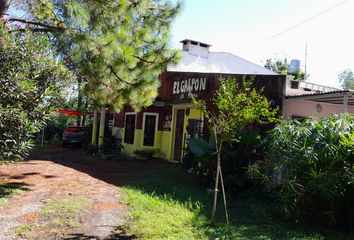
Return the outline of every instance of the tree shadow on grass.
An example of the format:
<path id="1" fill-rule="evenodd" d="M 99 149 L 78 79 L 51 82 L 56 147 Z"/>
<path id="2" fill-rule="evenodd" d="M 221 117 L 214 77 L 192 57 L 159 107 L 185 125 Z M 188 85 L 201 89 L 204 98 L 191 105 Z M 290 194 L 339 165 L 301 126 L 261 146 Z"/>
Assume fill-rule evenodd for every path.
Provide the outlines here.
<path id="1" fill-rule="evenodd" d="M 12 182 L 8 183 L 0 184 L 0 199 L 4 199 L 12 197 L 14 195 L 16 195 L 16 193 L 19 193 L 23 191 L 28 191 L 29 189 L 29 185 L 21 182 Z"/>

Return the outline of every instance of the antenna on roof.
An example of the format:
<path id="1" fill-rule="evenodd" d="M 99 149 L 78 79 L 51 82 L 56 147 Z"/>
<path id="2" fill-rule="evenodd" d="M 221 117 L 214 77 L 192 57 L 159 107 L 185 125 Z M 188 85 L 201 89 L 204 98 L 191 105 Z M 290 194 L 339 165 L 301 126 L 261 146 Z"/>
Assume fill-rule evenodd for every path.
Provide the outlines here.
<path id="1" fill-rule="evenodd" d="M 305 49 L 305 60 L 304 75 L 304 79 L 306 79 L 307 71 L 307 51 L 308 45 L 306 42 Z"/>

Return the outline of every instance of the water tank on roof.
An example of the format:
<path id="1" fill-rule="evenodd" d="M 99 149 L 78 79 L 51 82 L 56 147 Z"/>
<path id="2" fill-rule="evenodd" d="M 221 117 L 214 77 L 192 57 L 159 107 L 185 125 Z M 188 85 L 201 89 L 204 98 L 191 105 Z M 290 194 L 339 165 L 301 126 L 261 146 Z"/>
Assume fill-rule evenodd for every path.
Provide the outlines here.
<path id="1" fill-rule="evenodd" d="M 293 73 L 298 70 L 300 70 L 300 60 L 294 59 L 293 58 L 290 62 L 289 71 L 289 73 Z"/>

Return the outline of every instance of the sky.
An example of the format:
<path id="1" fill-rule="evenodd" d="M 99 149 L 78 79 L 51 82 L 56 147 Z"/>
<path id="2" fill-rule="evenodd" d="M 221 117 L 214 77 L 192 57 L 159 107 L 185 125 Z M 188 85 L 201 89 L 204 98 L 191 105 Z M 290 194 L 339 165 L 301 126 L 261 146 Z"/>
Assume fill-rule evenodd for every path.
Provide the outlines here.
<path id="1" fill-rule="evenodd" d="M 307 44 L 307 59 L 306 70 L 310 77 L 306 81 L 328 86 L 339 87 L 338 72 L 348 68 L 354 70 L 354 0 L 227 0 L 182 0 L 183 7 L 181 12 L 173 24 L 171 36 L 171 46 L 176 49 L 181 49 L 181 40 L 190 39 L 213 45 L 209 51 L 216 52 L 229 52 L 260 65 L 264 65 L 266 59 L 271 58 L 299 59 L 301 63 L 301 69 L 305 71 L 305 56 Z"/>

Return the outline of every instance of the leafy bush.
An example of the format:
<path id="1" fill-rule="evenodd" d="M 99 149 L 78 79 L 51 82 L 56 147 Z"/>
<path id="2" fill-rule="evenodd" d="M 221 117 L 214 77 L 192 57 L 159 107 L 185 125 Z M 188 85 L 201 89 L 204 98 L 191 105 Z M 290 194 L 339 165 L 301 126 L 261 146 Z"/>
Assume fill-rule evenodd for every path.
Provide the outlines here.
<path id="1" fill-rule="evenodd" d="M 272 132 L 267 146 L 268 152 L 267 160 L 263 164 L 265 172 L 268 176 L 277 176 L 281 183 L 275 187 L 279 196 L 281 209 L 287 216 L 299 219 L 311 220 L 315 222 L 327 225 L 343 223 L 352 225 L 354 217 L 354 169 L 354 116 L 345 114 L 338 116 L 334 116 L 317 121 L 313 120 L 307 119 L 302 122 L 296 121 L 285 121 L 278 125 Z"/>
<path id="2" fill-rule="evenodd" d="M 55 112 L 54 112 L 50 114 L 48 121 L 46 121 L 46 124 L 44 132 L 44 140 L 47 144 L 48 143 L 60 144 L 64 130 L 69 126 L 75 126 L 72 124 L 70 124 L 70 120 L 75 119 L 73 120 L 77 120 L 70 116 Z"/>
<path id="3" fill-rule="evenodd" d="M 54 53 L 51 51 L 45 35 L 36 35 L 28 31 L 24 32 L 8 32 L 4 22 L 0 21 L 0 110 L 0 160 L 12 160 L 19 159 L 25 156 L 31 146 L 31 139 L 36 132 L 42 127 L 44 123 L 50 108 L 60 101 L 62 97 L 62 91 L 65 87 L 71 78 L 71 75 L 64 66 L 54 59 Z"/>
<path id="4" fill-rule="evenodd" d="M 0 106 L 0 160 L 14 160 L 22 158 L 28 151 L 32 146 L 32 142 L 28 138 L 27 133 L 34 132 L 38 130 L 38 126 L 36 123 L 30 122 L 26 115 L 18 109 L 6 109 Z"/>
<path id="5" fill-rule="evenodd" d="M 254 131 L 249 131 L 243 130 L 238 133 L 239 139 L 238 141 L 231 144 L 229 143 L 224 143 L 221 156 L 222 156 L 221 162 L 223 167 L 223 172 L 226 188 L 231 193 L 236 193 L 242 188 L 249 187 L 255 183 L 255 181 L 249 181 L 249 178 L 247 174 L 247 166 L 264 158 L 260 155 L 261 147 L 261 135 Z M 195 139 L 191 139 L 189 143 L 189 150 L 194 156 L 194 167 L 197 172 L 205 173 L 211 178 L 215 171 L 214 163 L 216 158 L 215 151 L 215 142 L 211 140 L 207 143 L 204 139 L 199 138 Z"/>
<path id="6" fill-rule="evenodd" d="M 108 131 L 105 135 L 104 140 L 102 146 L 99 147 L 99 151 L 104 154 L 107 154 L 112 155 L 113 160 L 117 160 L 120 159 L 122 152 L 123 147 L 121 139 L 119 139 L 114 136 L 112 136 Z"/>
<path id="7" fill-rule="evenodd" d="M 247 169 L 248 165 L 252 164 L 258 161 L 263 159 L 263 154 L 261 154 L 261 136 L 258 132 L 254 131 L 249 131 L 243 130 L 238 133 L 240 137 L 238 141 L 232 144 L 227 144 L 224 148 L 222 161 L 224 174 L 225 178 L 225 184 L 228 190 L 232 193 L 238 194 L 240 189 L 254 187 L 257 182 L 255 181 L 250 181 L 247 173 Z"/>

